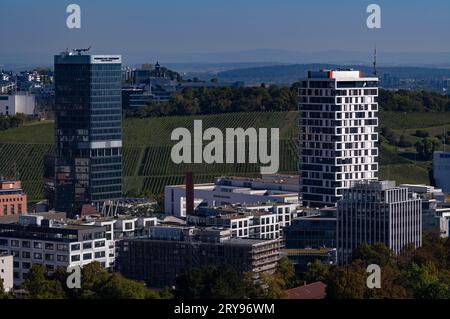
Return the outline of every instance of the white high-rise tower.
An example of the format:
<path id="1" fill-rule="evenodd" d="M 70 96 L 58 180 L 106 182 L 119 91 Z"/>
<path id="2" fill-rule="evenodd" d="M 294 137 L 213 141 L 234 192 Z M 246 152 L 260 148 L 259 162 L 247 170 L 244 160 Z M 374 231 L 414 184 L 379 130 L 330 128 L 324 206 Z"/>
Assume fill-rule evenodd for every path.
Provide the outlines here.
<path id="1" fill-rule="evenodd" d="M 301 81 L 299 92 L 299 136 L 300 144 L 299 153 L 300 193 L 304 206 L 316 207 L 333 206 L 342 196 L 344 189 L 351 187 L 352 181 L 367 180 L 376 180 L 378 151 L 376 144 L 378 140 L 378 134 L 376 130 L 378 123 L 378 77 L 363 77 L 360 71 L 348 70 L 329 71 L 309 72 L 308 78 Z"/>

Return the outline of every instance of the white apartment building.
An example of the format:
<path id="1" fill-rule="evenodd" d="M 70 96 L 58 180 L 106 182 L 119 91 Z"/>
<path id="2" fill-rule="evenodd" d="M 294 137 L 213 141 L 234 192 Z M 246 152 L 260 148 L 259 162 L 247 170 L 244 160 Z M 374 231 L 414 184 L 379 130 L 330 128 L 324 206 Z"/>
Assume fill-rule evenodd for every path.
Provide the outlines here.
<path id="1" fill-rule="evenodd" d="M 450 152 L 435 152 L 433 160 L 433 171 L 435 181 L 437 186 L 441 188 L 445 193 L 450 193 Z"/>
<path id="2" fill-rule="evenodd" d="M 352 182 L 360 180 L 374 180 L 378 171 L 377 157 L 379 152 L 376 144 L 378 140 L 378 134 L 376 130 L 378 123 L 378 77 L 363 77 L 360 71 L 348 70 L 329 71 L 309 72 L 307 78 L 301 81 L 299 92 L 299 135 L 300 145 L 299 154 L 300 194 L 305 207 L 313 207 L 334 206 L 342 196 L 344 189 L 349 188 Z"/>
<path id="3" fill-rule="evenodd" d="M 13 271 L 14 285 L 19 285 L 27 278 L 27 274 L 32 265 L 37 264 L 43 265 L 49 272 L 53 272 L 59 267 L 66 268 L 76 266 L 83 266 L 95 261 L 98 261 L 102 266 L 108 268 L 112 266 L 108 262 L 108 251 L 114 244 L 114 240 L 106 240 L 106 227 L 81 225 L 73 225 L 60 221 L 46 219 L 42 216 L 34 215 L 27 215 L 25 216 L 20 216 L 18 222 L 5 222 L 0 218 L 0 253 L 6 253 L 13 256 Z"/>
<path id="4" fill-rule="evenodd" d="M 0 115 L 8 115 L 13 116 L 19 113 L 27 115 L 34 115 L 35 111 L 36 103 L 34 95 L 24 94 L 15 94 L 11 95 L 0 95 Z"/>
<path id="5" fill-rule="evenodd" d="M 2 282 L 3 288 L 6 293 L 10 292 L 13 287 L 14 284 L 13 279 L 13 256 L 5 253 L 0 253 L 0 279 Z"/>
<path id="6" fill-rule="evenodd" d="M 277 219 L 277 215 L 267 211 L 239 211 L 238 209 L 231 207 L 227 207 L 225 208 L 201 208 L 199 212 L 195 215 L 187 216 L 187 221 L 189 225 L 205 227 L 216 227 L 230 229 L 232 238 L 270 239 L 281 239 L 281 229 L 280 224 Z"/>
<path id="7" fill-rule="evenodd" d="M 194 185 L 194 206 L 196 209 L 199 205 L 213 207 L 223 206 L 237 204 L 251 204 L 276 203 L 299 204 L 298 192 L 299 188 L 298 180 L 298 176 L 280 175 L 263 175 L 262 178 L 228 177 L 217 178 L 214 183 L 202 184 L 198 184 Z M 165 186 L 165 212 L 178 217 L 186 217 L 186 185 Z"/>
<path id="8" fill-rule="evenodd" d="M 105 236 L 107 243 L 106 265 L 109 267 L 114 267 L 117 257 L 117 251 L 118 241 L 129 238 L 133 238 L 144 234 L 143 228 L 155 226 L 159 223 L 157 217 L 141 217 L 119 216 L 117 217 L 109 217 L 78 221 L 77 224 L 85 226 L 90 226 L 105 227 Z"/>

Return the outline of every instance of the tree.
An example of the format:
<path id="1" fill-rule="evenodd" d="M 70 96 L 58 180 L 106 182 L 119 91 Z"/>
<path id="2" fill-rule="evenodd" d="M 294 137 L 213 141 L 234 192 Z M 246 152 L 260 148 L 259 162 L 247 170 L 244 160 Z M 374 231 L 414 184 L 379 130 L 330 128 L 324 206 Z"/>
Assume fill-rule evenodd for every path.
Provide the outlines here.
<path id="1" fill-rule="evenodd" d="M 279 260 L 276 272 L 281 278 L 282 279 L 284 284 L 283 287 L 285 289 L 289 289 L 295 287 L 298 283 L 295 271 L 295 268 L 291 261 L 286 257 L 283 257 Z"/>
<path id="2" fill-rule="evenodd" d="M 352 264 L 341 267 L 332 268 L 326 280 L 327 286 L 326 293 L 328 299 L 362 299 L 365 297 L 366 289 L 366 282 L 367 276 L 364 267 L 359 263 L 353 262 Z"/>
<path id="3" fill-rule="evenodd" d="M 242 299 L 245 295 L 245 285 L 242 277 L 229 265 L 224 265 L 220 266 L 210 266 L 194 269 L 178 277 L 176 280 L 174 295 L 176 299 Z"/>
<path id="4" fill-rule="evenodd" d="M 29 271 L 26 279 L 22 285 L 22 288 L 26 290 L 28 294 L 28 298 L 33 299 L 63 299 L 67 298 L 67 297 L 60 282 L 59 281 L 50 279 L 47 274 L 46 269 L 42 265 L 38 265 L 34 264 Z"/>
<path id="5" fill-rule="evenodd" d="M 0 278 L 0 299 L 6 299 L 7 297 L 7 295 L 4 289 L 3 283 L 3 279 Z"/>
<path id="6" fill-rule="evenodd" d="M 314 262 L 310 264 L 306 271 L 304 275 L 304 279 L 307 283 L 311 283 L 319 281 L 326 282 L 329 274 L 330 269 L 330 265 L 326 265 L 324 264 L 319 260 L 315 260 Z"/>
<path id="7" fill-rule="evenodd" d="M 438 146 L 439 145 L 437 141 L 429 139 L 430 138 L 426 138 L 414 144 L 419 155 L 419 158 L 426 161 L 431 160 L 434 153 L 434 152 Z"/>
<path id="8" fill-rule="evenodd" d="M 103 299 L 159 299 L 159 295 L 155 292 L 146 288 L 144 284 L 136 281 L 126 279 L 121 274 L 115 273 L 110 276 L 108 280 L 101 288 L 99 296 Z"/>
<path id="9" fill-rule="evenodd" d="M 367 265 L 376 264 L 382 267 L 389 265 L 394 265 L 396 261 L 394 253 L 383 243 L 376 243 L 372 245 L 364 244 L 360 246 L 354 250 L 352 256 L 353 260 L 359 260 L 363 261 Z"/>

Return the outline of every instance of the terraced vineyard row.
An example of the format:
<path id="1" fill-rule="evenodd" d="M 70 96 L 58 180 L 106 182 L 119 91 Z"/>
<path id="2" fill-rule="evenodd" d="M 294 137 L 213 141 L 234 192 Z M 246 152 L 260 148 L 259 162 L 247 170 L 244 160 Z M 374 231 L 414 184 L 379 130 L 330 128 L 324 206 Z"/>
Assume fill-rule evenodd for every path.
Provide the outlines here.
<path id="1" fill-rule="evenodd" d="M 228 127 L 280 128 L 280 173 L 296 173 L 298 148 L 297 135 L 297 112 L 269 112 L 265 113 L 241 113 L 200 116 L 141 119 L 125 119 L 124 124 L 123 168 L 124 174 L 124 191 L 136 194 L 144 193 L 161 194 L 165 185 L 184 183 L 185 173 L 192 170 L 195 175 L 195 181 L 199 183 L 212 182 L 216 176 L 227 175 L 256 176 L 260 173 L 261 164 L 183 164 L 177 165 L 172 162 L 170 154 L 174 142 L 169 140 L 172 130 L 179 127 L 184 127 L 192 130 L 194 120 L 199 119 L 203 120 L 203 128 L 216 127 L 224 131 Z M 11 176 L 18 172 L 23 182 L 23 186 L 32 201 L 42 199 L 43 193 L 43 184 L 42 180 L 44 155 L 53 151 L 53 133 L 54 127 L 52 123 L 41 123 L 0 132 L 0 175 Z M 380 179 L 391 178 L 401 182 L 427 182 L 427 167 L 400 156 L 394 146 L 380 147 Z M 424 122 L 435 121 L 434 116 Z"/>

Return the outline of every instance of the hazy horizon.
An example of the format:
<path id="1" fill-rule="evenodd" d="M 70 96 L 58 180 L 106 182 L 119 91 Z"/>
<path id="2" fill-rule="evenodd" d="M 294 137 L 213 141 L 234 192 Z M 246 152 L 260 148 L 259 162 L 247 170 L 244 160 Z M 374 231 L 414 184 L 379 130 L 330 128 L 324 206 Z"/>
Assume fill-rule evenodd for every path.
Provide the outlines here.
<path id="1" fill-rule="evenodd" d="M 187 1 L 183 0 L 168 0 L 161 2 L 137 0 L 131 2 L 95 0 L 75 0 L 71 2 L 52 0 L 1 0 L 0 5 L 2 16 L 0 23 L 0 37 L 5 45 L 0 46 L 0 64 L 52 64 L 52 56 L 68 48 L 93 46 L 93 53 L 123 54 L 125 63 L 132 64 L 159 60 L 165 63 L 236 63 L 241 62 L 320 63 L 370 63 L 374 46 L 378 47 L 381 63 L 450 66 L 450 6 L 450 2 L 438 0 L 425 1 L 417 0 L 392 1 L 384 0 L 370 1 L 352 0 L 341 2 L 330 0 L 303 1 L 293 0 L 224 1 L 204 0 Z M 66 8 L 69 3 L 80 4 L 82 26 L 80 30 L 66 28 Z M 381 6 L 382 29 L 369 29 L 366 25 L 367 16 L 366 7 L 374 2 Z"/>

